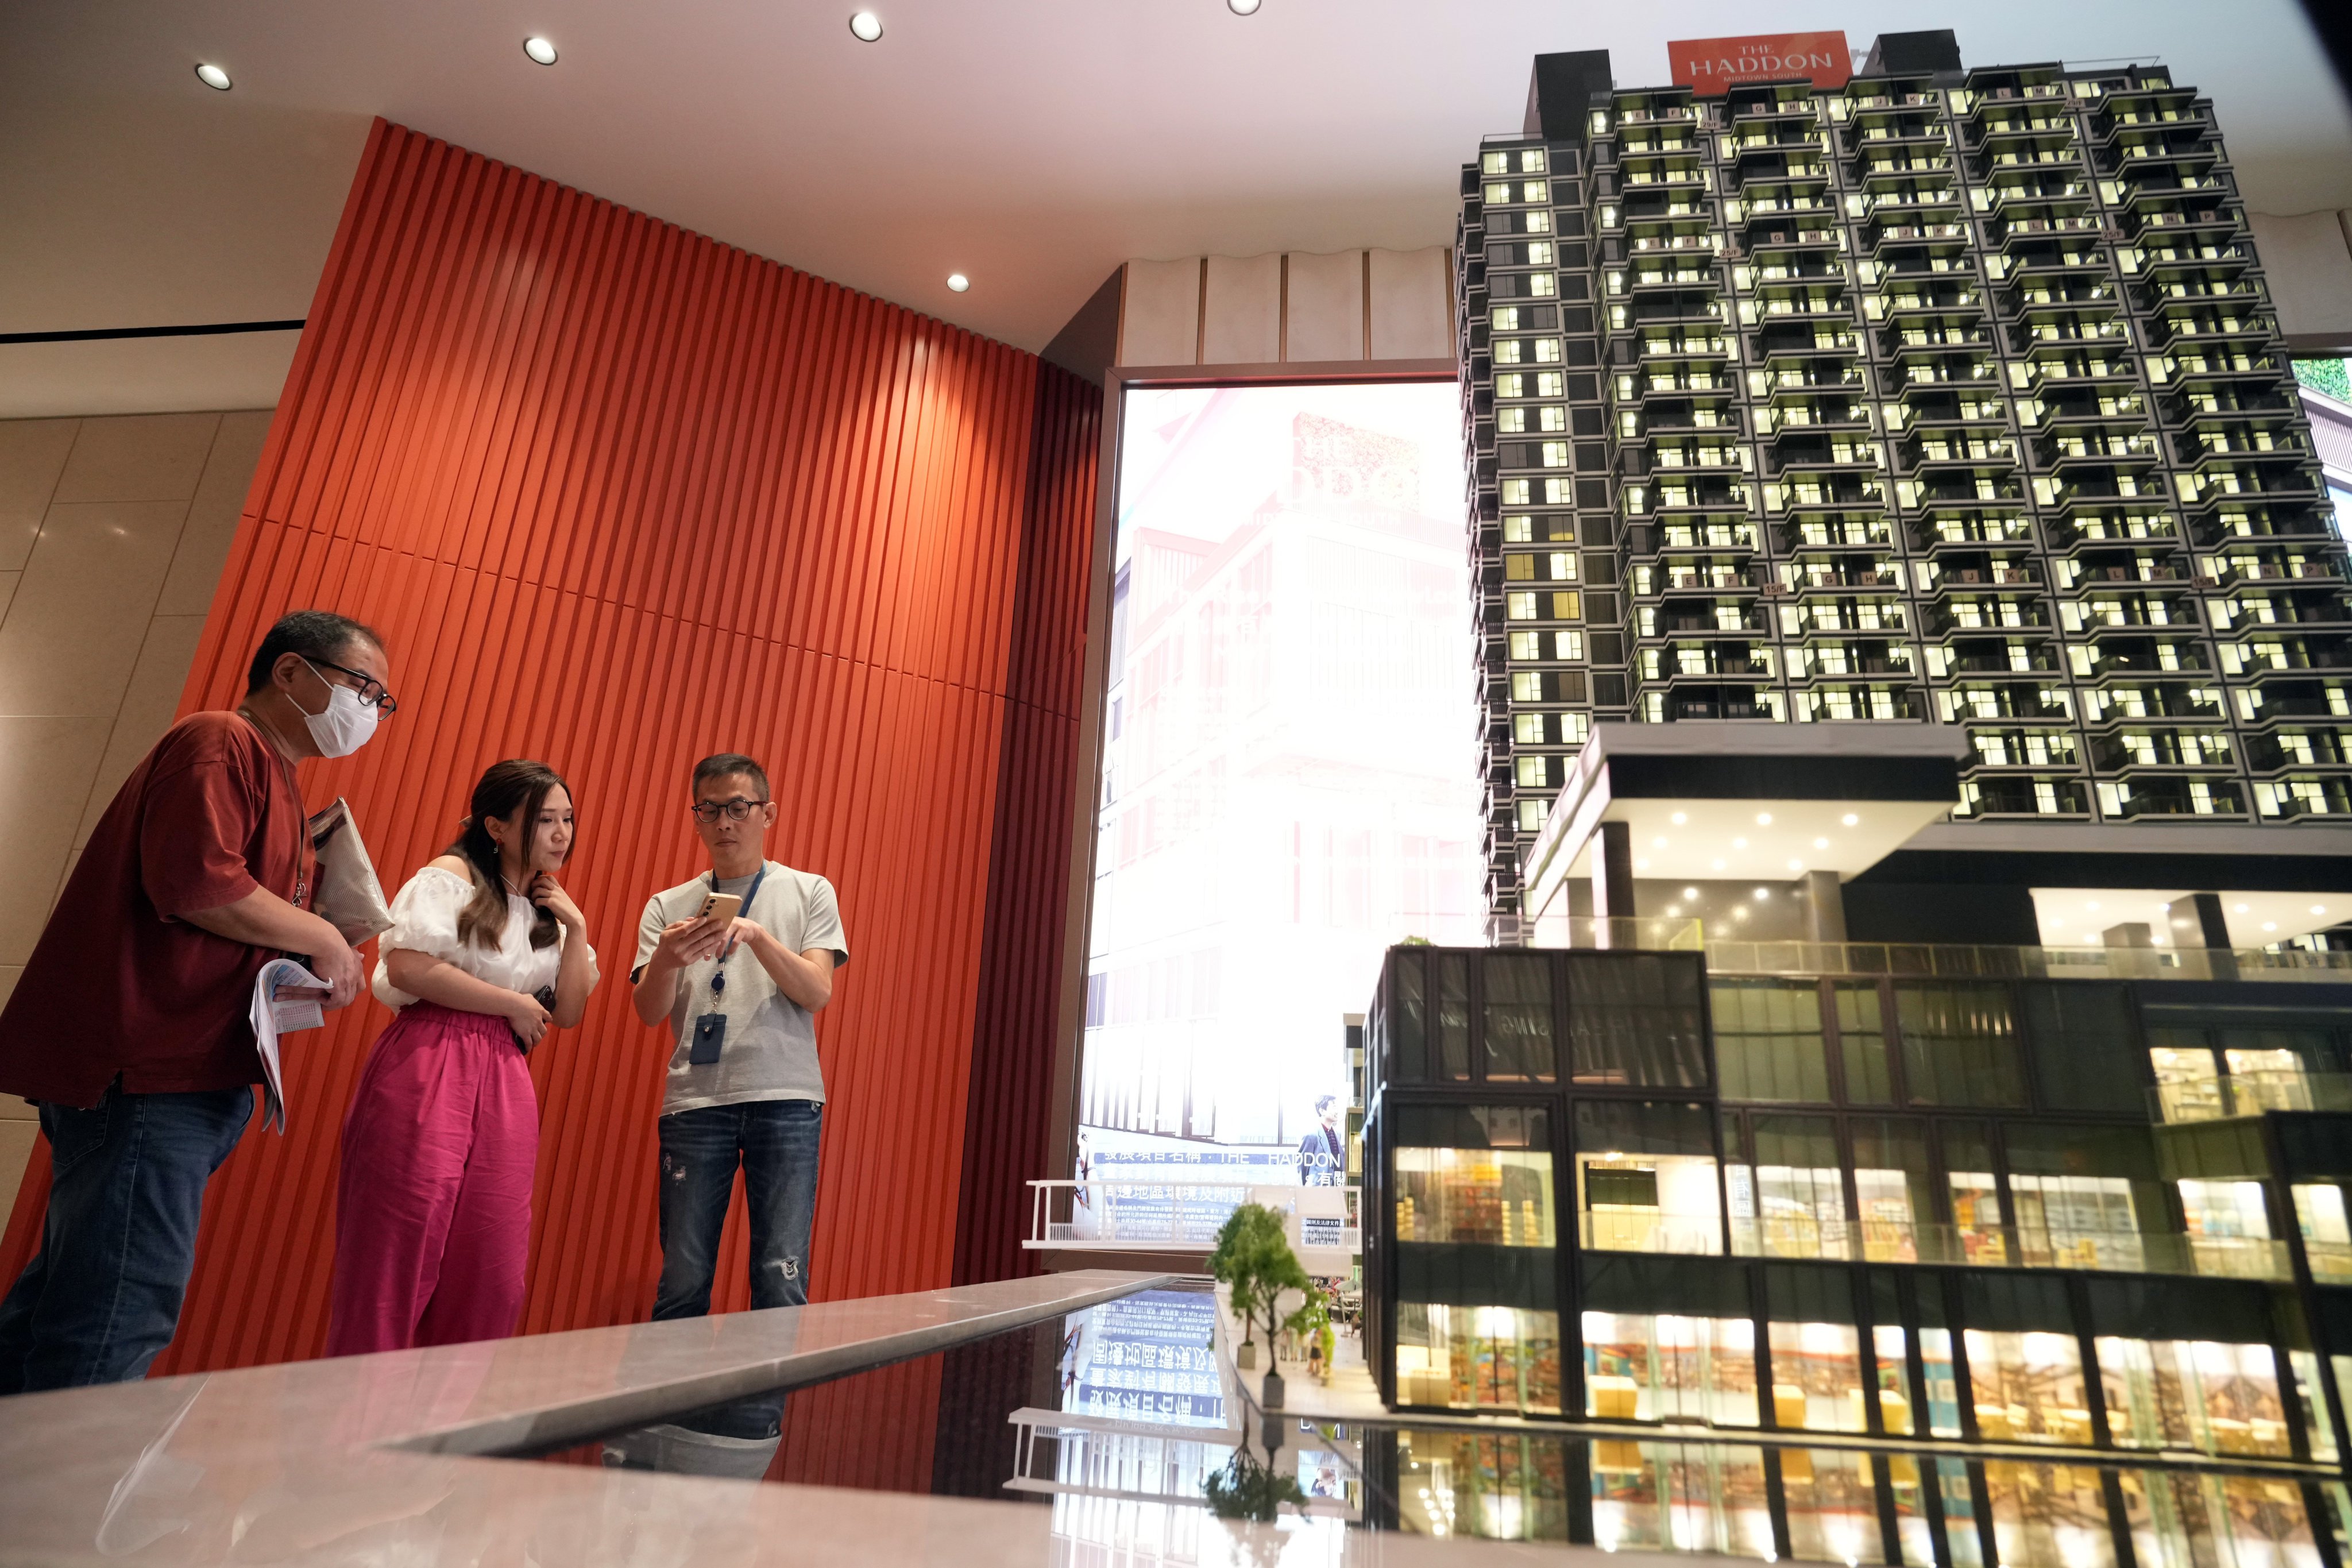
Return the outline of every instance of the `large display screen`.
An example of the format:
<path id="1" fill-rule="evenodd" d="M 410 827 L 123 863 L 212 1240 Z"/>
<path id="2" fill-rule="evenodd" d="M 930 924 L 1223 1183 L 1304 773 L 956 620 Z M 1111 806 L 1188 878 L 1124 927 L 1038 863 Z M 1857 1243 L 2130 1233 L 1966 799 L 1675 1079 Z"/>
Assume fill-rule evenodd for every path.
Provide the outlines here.
<path id="1" fill-rule="evenodd" d="M 1079 1178 L 1341 1185 L 1349 1091 L 1343 1020 L 1366 1009 L 1384 949 L 1406 938 L 1462 944 L 1484 940 L 1476 691 L 1457 390 L 1450 384 L 1129 391 L 1123 413 L 1115 584 L 1083 1049 Z M 1106 1187 L 1081 1197 L 1080 1229 L 1121 1196 Z M 1190 1231 L 1223 1217 L 1210 1205 L 1159 1218 Z M 1129 1201 L 1167 1206 L 1170 1194 L 1132 1193 Z"/>

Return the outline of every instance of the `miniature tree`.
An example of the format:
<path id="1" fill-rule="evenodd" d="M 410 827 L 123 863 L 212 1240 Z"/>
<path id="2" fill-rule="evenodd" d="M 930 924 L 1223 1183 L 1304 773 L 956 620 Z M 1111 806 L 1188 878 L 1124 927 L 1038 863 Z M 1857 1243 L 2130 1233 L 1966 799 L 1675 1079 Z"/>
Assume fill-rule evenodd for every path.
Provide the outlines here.
<path id="1" fill-rule="evenodd" d="M 1254 1342 L 1255 1326 L 1267 1330 L 1269 1357 L 1285 1328 L 1303 1332 L 1320 1305 L 1308 1277 L 1289 1245 L 1281 1215 L 1256 1203 L 1238 1205 L 1221 1231 L 1210 1261 L 1213 1275 L 1230 1286 L 1234 1309 L 1245 1323 L 1245 1342 Z M 1306 1299 L 1298 1308 L 1286 1316 L 1280 1309 L 1281 1295 L 1294 1289 Z"/>

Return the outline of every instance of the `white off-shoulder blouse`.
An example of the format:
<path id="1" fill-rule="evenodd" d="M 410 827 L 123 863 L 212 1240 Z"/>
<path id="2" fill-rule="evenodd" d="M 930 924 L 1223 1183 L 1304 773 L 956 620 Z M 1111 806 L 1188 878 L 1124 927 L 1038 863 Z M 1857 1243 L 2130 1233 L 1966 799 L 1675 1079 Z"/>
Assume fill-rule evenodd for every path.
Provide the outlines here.
<path id="1" fill-rule="evenodd" d="M 444 960 L 472 975 L 506 989 L 529 995 L 555 984 L 568 931 L 560 928 L 556 944 L 534 949 L 529 938 L 538 911 L 527 898 L 508 894 L 508 919 L 496 949 L 461 942 L 457 931 L 457 917 L 475 893 L 468 878 L 436 866 L 421 868 L 402 889 L 389 910 L 394 924 L 379 938 L 379 959 L 373 976 L 373 994 L 389 1007 L 402 1009 L 420 1000 L 391 984 L 386 960 L 391 950 L 404 949 Z M 593 949 L 587 952 L 592 986 L 597 975 Z"/>

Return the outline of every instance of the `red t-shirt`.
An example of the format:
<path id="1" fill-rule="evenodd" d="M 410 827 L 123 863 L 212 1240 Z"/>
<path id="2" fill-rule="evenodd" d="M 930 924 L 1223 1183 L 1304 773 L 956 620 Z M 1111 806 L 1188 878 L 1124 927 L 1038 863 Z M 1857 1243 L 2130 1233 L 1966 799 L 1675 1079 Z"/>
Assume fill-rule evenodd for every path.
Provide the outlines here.
<path id="1" fill-rule="evenodd" d="M 258 886 L 307 908 L 312 867 L 303 805 L 291 765 L 249 721 L 232 712 L 206 710 L 176 723 L 132 772 L 100 820 L 0 1017 L 0 1092 L 92 1108 L 119 1073 L 128 1093 L 214 1090 L 258 1082 L 262 1075 L 248 1016 L 254 979 L 274 952 L 209 932 L 180 917 L 238 900 Z"/>

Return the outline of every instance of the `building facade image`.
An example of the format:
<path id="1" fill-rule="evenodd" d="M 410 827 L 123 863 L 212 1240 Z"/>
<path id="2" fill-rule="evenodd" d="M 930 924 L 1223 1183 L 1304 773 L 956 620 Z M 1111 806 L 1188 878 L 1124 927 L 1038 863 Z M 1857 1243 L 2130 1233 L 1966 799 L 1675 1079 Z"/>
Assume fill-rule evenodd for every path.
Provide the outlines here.
<path id="1" fill-rule="evenodd" d="M 2211 104 L 2162 68 L 1967 67 L 1947 32 L 1881 37 L 1864 72 L 1832 88 L 1798 79 L 1695 89 L 1616 88 L 1605 51 L 1538 58 L 1524 135 L 1489 138 L 1463 174 L 1456 300 L 1482 659 L 1489 905 L 1506 940 L 1523 913 L 1523 859 L 1595 722 L 1938 723 L 1963 729 L 1969 750 L 1952 819 L 1973 826 L 2247 825 L 2297 829 L 2352 810 L 2352 675 L 2345 554 Z"/>

